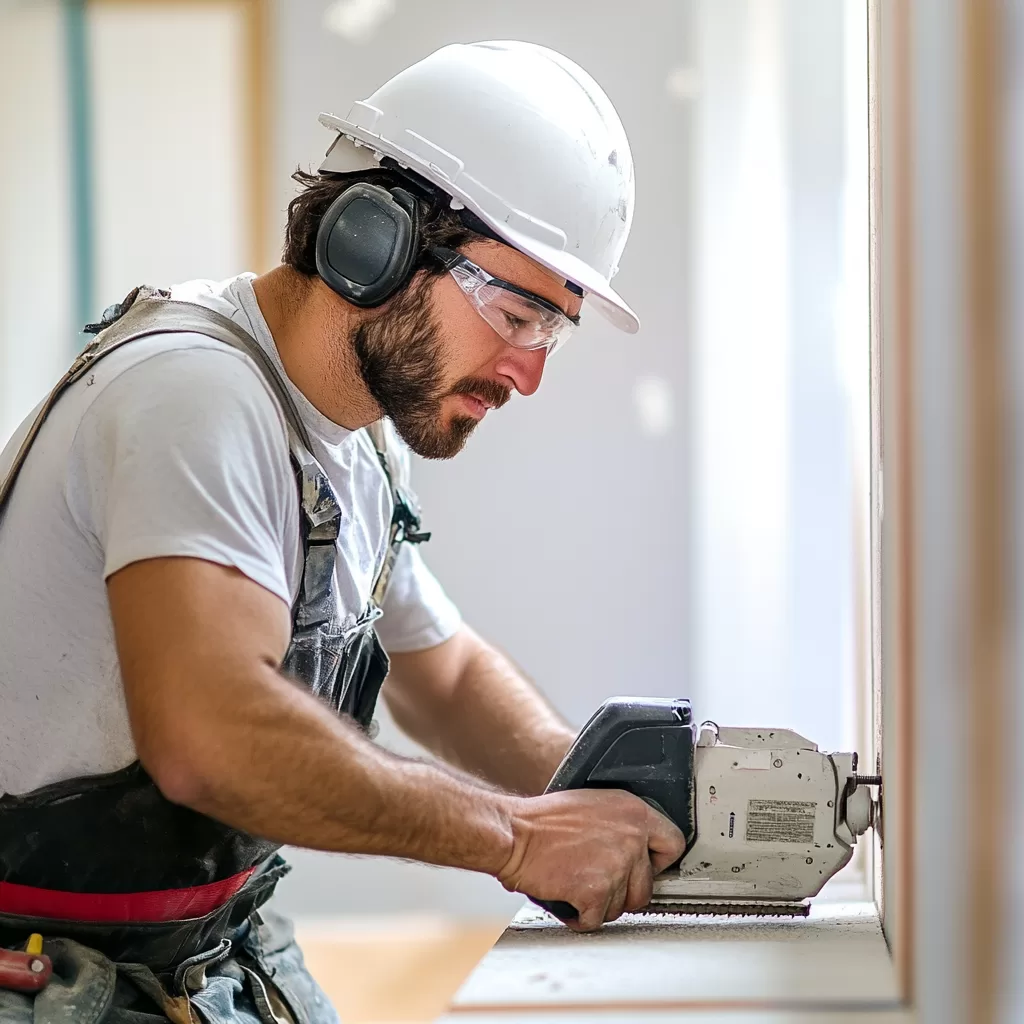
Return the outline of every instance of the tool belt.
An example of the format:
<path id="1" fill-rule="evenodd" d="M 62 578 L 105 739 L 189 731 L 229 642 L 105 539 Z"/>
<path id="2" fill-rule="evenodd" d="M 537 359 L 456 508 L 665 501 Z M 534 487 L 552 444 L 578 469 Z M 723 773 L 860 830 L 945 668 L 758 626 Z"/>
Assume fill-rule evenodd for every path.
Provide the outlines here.
<path id="1" fill-rule="evenodd" d="M 0 912 L 0 946 L 11 948 L 22 946 L 32 932 L 71 939 L 98 951 L 115 962 L 144 964 L 157 974 L 172 971 L 186 960 L 216 948 L 225 939 L 234 940 L 247 923 L 251 915 L 269 899 L 277 883 L 291 868 L 277 854 L 252 872 L 240 889 L 206 914 L 194 918 L 141 921 L 83 921 Z M 159 893 L 149 893 L 155 907 L 159 905 Z"/>
<path id="2" fill-rule="evenodd" d="M 278 879 L 289 869 L 277 856 L 254 872 L 244 886 L 216 910 L 198 919 L 116 924 L 50 920 L 46 922 L 0 913 L 0 955 L 6 946 L 11 951 L 0 957 L 0 1021 L 21 1024 L 125 1024 L 129 1021 L 169 1020 L 175 1024 L 235 1024 L 258 1021 L 262 1024 L 339 1024 L 335 1010 L 306 968 L 289 921 L 270 911 L 254 909 L 268 897 Z M 27 927 L 50 929 L 25 941 Z M 34 974 L 14 970 L 22 960 Z"/>

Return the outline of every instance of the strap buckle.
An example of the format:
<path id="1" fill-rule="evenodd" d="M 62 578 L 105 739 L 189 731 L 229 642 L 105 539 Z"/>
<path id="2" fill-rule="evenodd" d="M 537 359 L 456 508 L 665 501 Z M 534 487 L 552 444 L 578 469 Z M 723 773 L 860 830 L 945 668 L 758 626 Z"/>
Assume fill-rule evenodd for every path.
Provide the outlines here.
<path id="1" fill-rule="evenodd" d="M 396 537 L 397 542 L 407 542 L 413 544 L 419 544 L 429 541 L 432 535 L 431 531 L 420 531 L 421 519 L 413 507 L 413 503 L 402 486 L 396 486 L 394 497 L 394 510 L 392 522 L 399 527 L 399 533 Z"/>

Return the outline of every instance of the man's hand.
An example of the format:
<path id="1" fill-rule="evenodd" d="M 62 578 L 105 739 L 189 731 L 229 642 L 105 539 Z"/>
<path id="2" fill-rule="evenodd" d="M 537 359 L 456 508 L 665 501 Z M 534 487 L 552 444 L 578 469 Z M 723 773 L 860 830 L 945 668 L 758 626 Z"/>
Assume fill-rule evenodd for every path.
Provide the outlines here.
<path id="1" fill-rule="evenodd" d="M 572 790 L 521 800 L 512 822 L 514 850 L 497 877 L 506 888 L 538 899 L 567 901 L 577 909 L 579 917 L 567 925 L 577 931 L 591 931 L 629 911 L 639 910 L 650 902 L 654 877 L 681 856 L 686 842 L 679 828 L 640 799 L 620 790 Z"/>

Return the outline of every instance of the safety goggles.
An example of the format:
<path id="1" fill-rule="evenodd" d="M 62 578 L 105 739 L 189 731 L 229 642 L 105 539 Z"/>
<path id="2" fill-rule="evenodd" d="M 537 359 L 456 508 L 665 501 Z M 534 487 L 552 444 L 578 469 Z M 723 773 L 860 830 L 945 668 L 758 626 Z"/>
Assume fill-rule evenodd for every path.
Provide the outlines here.
<path id="1" fill-rule="evenodd" d="M 539 296 L 493 276 L 458 252 L 439 246 L 431 246 L 431 252 L 441 261 L 476 311 L 495 331 L 501 338 L 514 347 L 526 350 L 546 349 L 549 356 L 554 354 L 574 332 L 579 323 L 579 316 L 570 317 L 555 305 Z"/>

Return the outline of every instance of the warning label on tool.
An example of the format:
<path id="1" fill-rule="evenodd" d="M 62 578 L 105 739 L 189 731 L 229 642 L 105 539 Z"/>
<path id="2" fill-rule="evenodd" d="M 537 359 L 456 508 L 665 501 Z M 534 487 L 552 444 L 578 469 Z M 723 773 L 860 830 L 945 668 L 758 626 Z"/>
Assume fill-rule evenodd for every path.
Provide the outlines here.
<path id="1" fill-rule="evenodd" d="M 746 842 L 773 842 L 811 844 L 814 840 L 814 827 L 817 805 L 813 802 L 769 800 L 748 800 L 746 830 Z"/>

